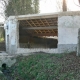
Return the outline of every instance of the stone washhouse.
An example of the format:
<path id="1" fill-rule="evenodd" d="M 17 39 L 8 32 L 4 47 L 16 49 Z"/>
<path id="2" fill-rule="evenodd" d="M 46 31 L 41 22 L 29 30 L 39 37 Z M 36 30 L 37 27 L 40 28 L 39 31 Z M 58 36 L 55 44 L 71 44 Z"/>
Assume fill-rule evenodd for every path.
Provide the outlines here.
<path id="1" fill-rule="evenodd" d="M 14 16 L 10 16 L 6 21 L 4 25 L 5 32 L 6 44 L 6 52 L 12 54 L 28 53 L 37 52 L 55 53 L 68 53 L 73 51 L 77 51 L 78 35 L 78 30 L 80 27 L 80 12 L 78 11 L 72 11 L 74 12 L 70 11 L 72 12 L 63 12 L 47 14 L 38 14 L 26 15 Z M 56 36 L 55 38 L 53 37 Z"/>

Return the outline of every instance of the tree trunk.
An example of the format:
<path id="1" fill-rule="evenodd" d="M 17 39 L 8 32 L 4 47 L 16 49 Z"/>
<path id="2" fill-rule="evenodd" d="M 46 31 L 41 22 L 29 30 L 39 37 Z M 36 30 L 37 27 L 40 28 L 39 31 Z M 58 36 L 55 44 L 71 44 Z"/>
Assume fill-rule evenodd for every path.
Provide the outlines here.
<path id="1" fill-rule="evenodd" d="M 62 5 L 63 11 L 67 11 L 67 9 L 66 0 L 63 0 L 63 7 Z"/>
<path id="2" fill-rule="evenodd" d="M 80 5 L 80 0 L 78 0 L 79 2 Z"/>

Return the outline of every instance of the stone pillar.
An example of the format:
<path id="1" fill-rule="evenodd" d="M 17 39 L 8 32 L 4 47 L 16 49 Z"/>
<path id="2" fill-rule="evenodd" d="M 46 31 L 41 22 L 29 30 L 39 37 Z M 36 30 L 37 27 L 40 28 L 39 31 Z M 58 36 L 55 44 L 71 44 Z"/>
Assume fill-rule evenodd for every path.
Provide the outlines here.
<path id="1" fill-rule="evenodd" d="M 15 54 L 17 51 L 17 23 L 18 21 L 14 18 L 15 19 L 10 19 L 10 26 L 9 24 L 10 28 L 10 34 L 9 32 L 10 37 L 10 41 L 9 39 L 10 43 L 10 47 L 9 45 L 10 49 L 10 54 Z"/>
<path id="2" fill-rule="evenodd" d="M 7 25 L 5 25 L 6 37 L 6 49 L 7 53 L 11 54 L 15 54 L 17 51 L 18 44 L 17 33 L 18 33 L 17 30 L 18 24 L 18 20 L 14 17 L 10 16 L 12 17 L 9 17 L 9 18 L 5 24 Z"/>
<path id="3" fill-rule="evenodd" d="M 80 56 L 80 27 L 78 30 L 78 38 L 77 49 L 77 56 Z"/>

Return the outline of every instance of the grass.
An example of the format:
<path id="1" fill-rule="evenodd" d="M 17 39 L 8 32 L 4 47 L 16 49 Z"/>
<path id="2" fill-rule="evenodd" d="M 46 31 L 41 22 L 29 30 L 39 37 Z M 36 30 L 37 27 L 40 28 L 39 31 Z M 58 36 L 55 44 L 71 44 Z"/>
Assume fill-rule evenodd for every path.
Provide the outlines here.
<path id="1" fill-rule="evenodd" d="M 0 42 L 3 42 L 4 40 L 4 38 L 0 38 Z"/>
<path id="2" fill-rule="evenodd" d="M 0 74 L 0 80 L 6 80 L 6 77 L 2 74 Z"/>
<path id="3" fill-rule="evenodd" d="M 80 58 L 78 57 L 76 57 L 75 53 L 65 54 L 53 54 L 41 53 L 37 53 L 32 55 L 31 55 L 23 57 L 24 56 L 21 56 L 17 57 L 17 62 L 10 68 L 14 68 L 13 72 L 12 70 L 12 75 L 14 78 L 14 80 L 19 80 L 17 79 L 22 80 L 80 80 Z M 0 79 L 3 80 L 5 79 Z"/>

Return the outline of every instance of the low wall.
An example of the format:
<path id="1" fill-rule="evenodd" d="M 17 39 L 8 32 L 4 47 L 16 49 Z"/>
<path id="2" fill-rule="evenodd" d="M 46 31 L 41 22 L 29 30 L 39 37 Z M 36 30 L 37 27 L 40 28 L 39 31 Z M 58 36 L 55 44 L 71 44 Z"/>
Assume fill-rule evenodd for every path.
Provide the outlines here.
<path id="1" fill-rule="evenodd" d="M 26 55 L 30 53 L 39 52 L 52 53 L 58 53 L 58 49 L 56 48 L 57 49 L 53 49 L 45 48 L 47 49 L 41 48 L 30 48 L 32 49 L 24 48 L 18 48 L 17 50 L 17 54 L 26 54 Z"/>
<path id="2" fill-rule="evenodd" d="M 77 52 L 77 44 L 58 44 L 58 52 L 61 53 L 69 53 L 75 51 L 73 52 Z"/>

